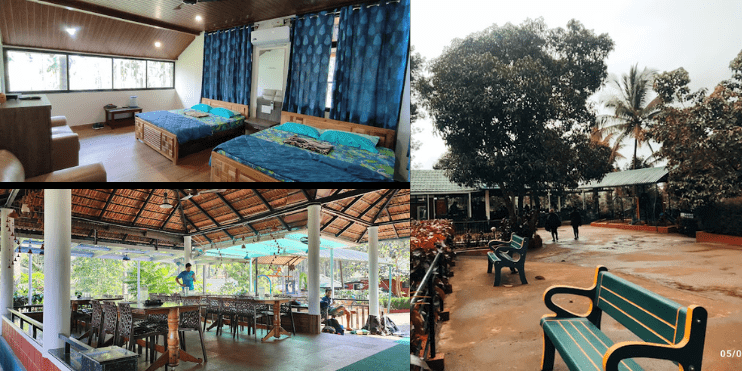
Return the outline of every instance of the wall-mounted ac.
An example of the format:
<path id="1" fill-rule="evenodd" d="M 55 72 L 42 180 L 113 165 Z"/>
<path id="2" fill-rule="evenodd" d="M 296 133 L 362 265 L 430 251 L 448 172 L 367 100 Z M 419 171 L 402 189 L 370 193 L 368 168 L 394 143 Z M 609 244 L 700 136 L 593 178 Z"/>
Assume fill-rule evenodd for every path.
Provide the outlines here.
<path id="1" fill-rule="evenodd" d="M 287 43 L 290 41 L 290 31 L 288 26 L 284 26 L 282 27 L 277 27 L 264 29 L 260 29 L 256 30 L 251 33 L 251 41 L 253 45 L 265 45 Z"/>

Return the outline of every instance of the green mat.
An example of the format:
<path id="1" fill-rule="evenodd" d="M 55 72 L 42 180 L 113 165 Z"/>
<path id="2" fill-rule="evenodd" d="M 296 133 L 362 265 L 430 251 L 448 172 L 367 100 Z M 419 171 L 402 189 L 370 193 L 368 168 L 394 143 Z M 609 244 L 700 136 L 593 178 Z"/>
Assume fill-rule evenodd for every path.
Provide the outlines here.
<path id="1" fill-rule="evenodd" d="M 409 350 L 409 344 L 399 344 L 350 365 L 340 369 L 344 371 L 363 371 L 392 370 L 407 371 L 410 365 Z"/>
<path id="2" fill-rule="evenodd" d="M 396 342 L 400 344 L 405 344 L 409 345 L 410 343 L 410 339 L 408 336 L 397 341 Z"/>

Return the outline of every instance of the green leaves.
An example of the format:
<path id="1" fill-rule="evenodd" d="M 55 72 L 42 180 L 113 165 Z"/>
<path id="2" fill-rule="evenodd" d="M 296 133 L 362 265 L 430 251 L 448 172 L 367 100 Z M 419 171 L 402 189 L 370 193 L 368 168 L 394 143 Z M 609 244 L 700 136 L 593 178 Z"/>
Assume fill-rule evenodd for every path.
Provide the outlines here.
<path id="1" fill-rule="evenodd" d="M 439 163 L 452 181 L 469 186 L 498 185 L 515 194 L 526 189 L 543 189 L 575 186 L 577 182 L 603 176 L 596 171 L 604 169 L 610 152 L 589 143 L 589 128 L 595 119 L 587 104 L 587 97 L 598 89 L 606 75 L 605 59 L 614 46 L 607 34 L 596 35 L 577 21 L 570 21 L 565 29 L 548 29 L 542 19 L 529 20 L 518 26 L 508 24 L 502 27 L 494 25 L 485 30 L 454 41 L 429 66 L 430 77 L 421 83 L 422 98 L 435 126 L 450 150 Z"/>

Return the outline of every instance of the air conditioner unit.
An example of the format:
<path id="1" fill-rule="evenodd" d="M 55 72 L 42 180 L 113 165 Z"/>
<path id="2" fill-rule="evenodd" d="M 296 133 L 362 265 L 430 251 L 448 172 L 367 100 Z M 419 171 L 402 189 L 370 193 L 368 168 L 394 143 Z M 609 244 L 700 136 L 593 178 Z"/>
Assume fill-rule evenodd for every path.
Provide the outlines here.
<path id="1" fill-rule="evenodd" d="M 251 41 L 253 45 L 262 45 L 275 44 L 288 43 L 290 40 L 290 31 L 288 25 L 283 27 L 277 27 L 265 29 L 259 29 L 252 32 Z"/>

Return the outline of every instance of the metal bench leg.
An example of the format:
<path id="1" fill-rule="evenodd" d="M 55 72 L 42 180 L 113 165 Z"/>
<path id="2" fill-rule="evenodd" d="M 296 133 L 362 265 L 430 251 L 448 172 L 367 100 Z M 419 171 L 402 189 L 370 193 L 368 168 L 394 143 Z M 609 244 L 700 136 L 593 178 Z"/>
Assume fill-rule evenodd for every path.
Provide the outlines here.
<path id="1" fill-rule="evenodd" d="M 498 286 L 500 285 L 501 277 L 501 270 L 502 266 L 499 264 L 495 263 L 495 279 L 493 287 L 494 286 Z"/>
<path id="2" fill-rule="evenodd" d="M 555 348 L 553 344 L 546 334 L 544 332 L 543 336 L 544 342 L 544 349 L 542 361 L 542 365 L 541 370 L 544 371 L 550 371 L 553 369 L 553 365 L 555 356 Z"/>
<path id="3" fill-rule="evenodd" d="M 520 279 L 522 284 L 528 284 L 523 266 L 522 266 L 518 268 L 519 276 L 520 274 Z"/>
<path id="4" fill-rule="evenodd" d="M 492 273 L 492 264 L 493 266 L 491 259 L 490 261 L 488 256 L 488 268 L 487 273 Z"/>

